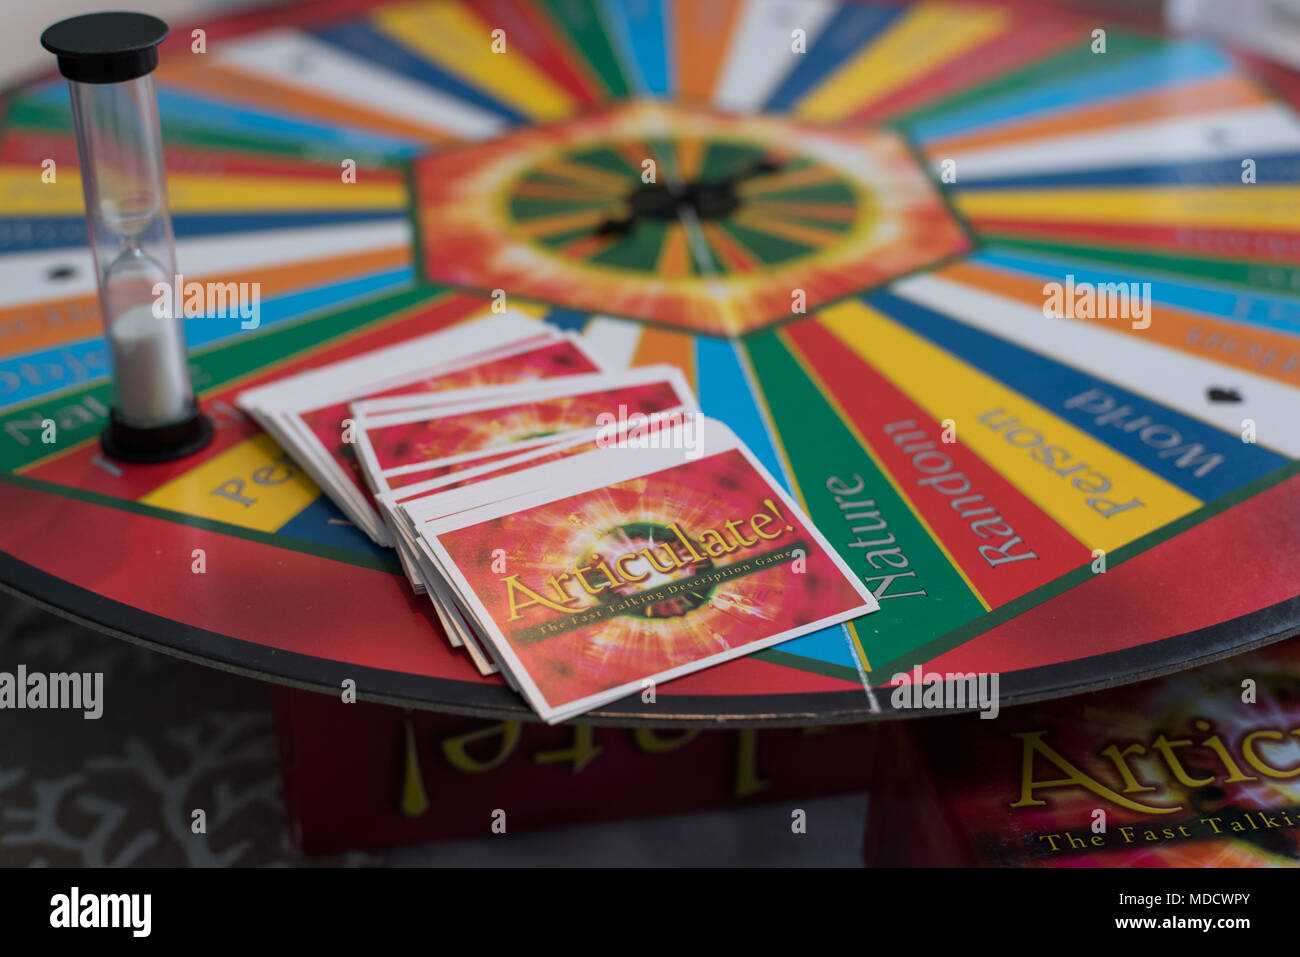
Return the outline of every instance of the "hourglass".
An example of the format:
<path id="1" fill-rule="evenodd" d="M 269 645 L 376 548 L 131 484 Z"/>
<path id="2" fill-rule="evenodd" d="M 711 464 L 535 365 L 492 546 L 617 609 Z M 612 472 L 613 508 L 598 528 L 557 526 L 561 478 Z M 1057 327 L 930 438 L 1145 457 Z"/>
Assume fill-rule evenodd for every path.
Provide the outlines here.
<path id="1" fill-rule="evenodd" d="M 168 203 L 157 102 L 151 74 L 158 62 L 157 48 L 169 29 L 163 21 L 145 14 L 116 12 L 73 17 L 50 26 L 41 37 L 42 45 L 58 56 L 58 65 L 69 86 L 91 250 L 93 254 L 106 339 L 110 347 L 114 392 L 110 421 L 101 438 L 102 447 L 111 457 L 132 462 L 157 462 L 181 457 L 202 448 L 212 437 L 212 422 L 199 411 L 190 377 L 182 318 L 165 290 L 173 285 L 177 271 Z"/>

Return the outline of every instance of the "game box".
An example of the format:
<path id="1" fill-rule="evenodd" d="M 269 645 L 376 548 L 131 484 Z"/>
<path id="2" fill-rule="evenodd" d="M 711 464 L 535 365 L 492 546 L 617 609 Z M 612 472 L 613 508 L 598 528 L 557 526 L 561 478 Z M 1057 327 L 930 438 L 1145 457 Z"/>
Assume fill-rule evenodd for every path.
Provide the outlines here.
<path id="1" fill-rule="evenodd" d="M 1292 640 L 1205 667 L 1119 689 L 1004 710 L 995 721 L 973 715 L 915 720 L 878 728 L 863 854 L 869 866 L 1106 867 L 1300 867 L 1300 642 Z"/>
<path id="2" fill-rule="evenodd" d="M 366 703 L 344 704 L 341 698 L 277 686 L 275 704 L 285 806 L 291 840 L 306 853 L 319 854 L 393 846 L 450 837 L 511 833 L 540 827 L 732 807 L 866 790 L 873 729 L 864 725 L 778 729 L 696 729 L 666 730 L 568 725 L 553 727 L 534 722 L 481 720 Z"/>

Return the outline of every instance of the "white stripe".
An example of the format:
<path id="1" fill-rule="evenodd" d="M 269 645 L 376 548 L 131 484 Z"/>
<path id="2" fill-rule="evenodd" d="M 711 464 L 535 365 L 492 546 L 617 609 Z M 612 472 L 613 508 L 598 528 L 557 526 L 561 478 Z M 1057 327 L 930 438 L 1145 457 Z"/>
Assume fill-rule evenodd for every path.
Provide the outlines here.
<path id="1" fill-rule="evenodd" d="M 582 340 L 598 360 L 609 369 L 623 369 L 630 366 L 643 330 L 640 324 L 624 320 L 598 316 L 590 319 L 583 333 Z"/>
<path id="2" fill-rule="evenodd" d="M 748 0 L 733 33 L 715 93 L 715 103 L 726 110 L 751 111 L 760 109 L 804 56 L 792 51 L 792 31 L 799 27 L 805 31 L 809 50 L 827 22 L 840 7 L 829 0 Z"/>
<path id="3" fill-rule="evenodd" d="M 384 115 L 464 138 L 475 139 L 492 136 L 504 126 L 504 120 L 434 88 L 386 70 L 296 30 L 280 29 L 259 34 L 251 39 L 223 44 L 216 55 L 220 63 L 256 75 L 267 77 L 285 85 L 336 99 L 379 115 Z"/>
<path id="4" fill-rule="evenodd" d="M 960 283 L 931 276 L 918 276 L 899 281 L 893 288 L 896 293 L 991 334 L 1020 345 L 1235 434 L 1241 435 L 1243 419 L 1254 419 L 1261 444 L 1300 458 L 1300 390 L 1245 371 L 1226 367 L 1144 339 L 1141 331 L 1115 331 L 1078 320 L 1045 318 L 1041 309 Z M 1244 401 L 1227 406 L 1211 403 L 1205 391 L 1212 386 L 1235 387 L 1241 392 Z M 1153 304 L 1152 322 L 1160 322 L 1159 304 Z"/>
<path id="5" fill-rule="evenodd" d="M 1173 164 L 1232 157 L 1239 158 L 1300 149 L 1300 123 L 1287 109 L 1277 104 L 1112 127 L 1104 132 L 1089 132 L 1032 141 L 1020 141 L 996 147 L 940 155 L 942 148 L 930 154 L 937 167 L 942 159 L 955 158 L 959 184 L 971 180 L 1021 174 L 1033 174 L 1154 164 Z"/>
<path id="6" fill-rule="evenodd" d="M 223 278 L 233 271 L 267 269 L 283 265 L 390 248 L 410 248 L 411 224 L 403 218 L 338 225 L 334 224 L 184 238 L 175 243 L 179 272 L 188 279 L 201 280 Z M 72 298 L 95 293 L 96 287 L 93 264 L 88 247 L 70 249 L 39 250 L 0 256 L 0 307 Z M 72 266 L 77 274 L 64 280 L 47 279 L 50 269 Z M 320 283 L 343 277 L 333 275 L 320 277 Z"/>

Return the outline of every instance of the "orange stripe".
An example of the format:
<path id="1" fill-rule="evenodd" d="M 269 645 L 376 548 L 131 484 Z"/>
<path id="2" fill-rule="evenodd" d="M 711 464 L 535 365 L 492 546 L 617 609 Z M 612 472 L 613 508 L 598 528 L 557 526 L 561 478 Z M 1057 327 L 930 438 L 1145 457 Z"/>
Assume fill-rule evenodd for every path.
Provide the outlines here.
<path id="1" fill-rule="evenodd" d="M 608 170 L 568 160 L 560 160 L 547 165 L 535 171 L 541 174 L 574 183 L 593 192 L 623 196 L 636 186 L 640 179 L 630 174 L 626 175 L 618 174 Z"/>
<path id="2" fill-rule="evenodd" d="M 751 229 L 818 248 L 822 248 L 841 239 L 841 233 L 790 220 L 783 220 L 754 211 L 744 211 L 732 217 L 732 222 Z"/>
<path id="3" fill-rule="evenodd" d="M 677 80 L 679 97 L 710 102 L 724 58 L 722 50 L 731 38 L 740 7 L 739 0 L 717 0 L 708 4 L 697 0 L 676 0 L 673 10 L 674 35 L 677 53 Z"/>
<path id="4" fill-rule="evenodd" d="M 643 163 L 646 159 L 654 159 L 657 167 L 661 159 L 648 142 L 636 140 L 611 143 L 610 148 L 624 157 L 636 172 L 634 174 L 638 181 L 644 170 Z M 629 189 L 634 185 L 629 179 Z"/>
<path id="5" fill-rule="evenodd" d="M 792 217 L 840 222 L 851 222 L 858 216 L 858 207 L 843 203 L 783 201 L 755 198 L 746 202 L 746 207 L 767 216 Z"/>
<path id="6" fill-rule="evenodd" d="M 216 64 L 205 65 L 200 68 L 159 67 L 160 80 L 166 84 L 226 99 L 232 99 L 264 109 L 306 115 L 334 125 L 341 123 L 413 139 L 419 142 L 432 145 L 456 142 L 456 138 L 449 132 L 435 130 L 355 107 L 340 101 L 304 91 L 266 78 L 256 78 Z"/>
<path id="7" fill-rule="evenodd" d="M 559 252 L 566 258 L 575 260 L 589 258 L 613 244 L 615 236 L 594 234 L 587 236 L 580 236 L 559 247 Z"/>
<path id="8" fill-rule="evenodd" d="M 652 365 L 658 363 L 665 363 L 675 366 L 681 370 L 688 380 L 693 390 L 696 390 L 696 377 L 694 337 L 686 333 L 647 327 L 643 331 L 632 361 L 633 366 Z"/>
<path id="9" fill-rule="evenodd" d="M 809 167 L 775 174 L 743 182 L 738 188 L 738 193 L 747 198 L 771 194 L 811 186 L 821 185 L 835 180 L 837 175 L 834 171 L 824 166 L 816 165 Z"/>
<path id="10" fill-rule="evenodd" d="M 9 356 L 100 335 L 102 331 L 98 299 L 96 294 L 0 308 L 0 347 Z M 405 246 L 275 267 L 250 267 L 238 273 L 189 277 L 199 282 L 260 282 L 260 295 L 264 297 L 356 274 L 393 268 L 410 262 L 410 250 Z"/>
<path id="11" fill-rule="evenodd" d="M 594 228 L 610 217 L 610 210 L 606 208 L 592 209 L 535 218 L 518 224 L 516 228 L 522 233 L 530 237 L 543 237 L 589 226 Z"/>
<path id="12" fill-rule="evenodd" d="M 739 272 L 751 272 L 757 267 L 757 260 L 735 240 L 727 234 L 714 223 L 705 222 L 702 226 L 705 235 L 714 249 L 723 259 L 728 266 Z"/>
<path id="13" fill-rule="evenodd" d="M 663 245 L 656 266 L 656 274 L 664 278 L 679 278 L 688 275 L 690 271 L 690 263 L 689 250 L 684 229 L 680 223 L 675 222 L 668 224 Z"/>
<path id="14" fill-rule="evenodd" d="M 697 178 L 704 154 L 704 143 L 699 137 L 684 137 L 676 141 L 676 153 L 679 173 L 683 180 L 690 181 Z"/>
<path id="15" fill-rule="evenodd" d="M 1111 330 L 1142 337 L 1185 353 L 1257 374 L 1291 386 L 1300 386 L 1300 339 L 1244 324 L 1202 316 L 1165 304 L 1152 304 L 1152 323 L 1147 329 L 1132 329 L 1129 323 L 1117 323 L 1112 319 L 1092 317 L 1060 320 L 1092 323 Z M 935 276 L 960 282 L 981 290 L 1002 295 L 1039 308 L 1044 304 L 1043 281 L 1037 278 L 1025 278 L 967 263 L 957 263 L 935 271 Z M 1283 371 L 1289 363 L 1293 368 Z"/>
<path id="16" fill-rule="evenodd" d="M 1050 116 L 998 128 L 988 132 L 950 138 L 927 144 L 926 151 L 933 156 L 1054 136 L 1067 136 L 1118 125 L 1166 119 L 1172 116 L 1200 113 L 1228 107 L 1255 105 L 1267 102 L 1267 97 L 1241 77 L 1230 76 L 1182 86 L 1125 100 L 1117 104 L 1110 104 L 1077 111 L 1053 112 Z"/>

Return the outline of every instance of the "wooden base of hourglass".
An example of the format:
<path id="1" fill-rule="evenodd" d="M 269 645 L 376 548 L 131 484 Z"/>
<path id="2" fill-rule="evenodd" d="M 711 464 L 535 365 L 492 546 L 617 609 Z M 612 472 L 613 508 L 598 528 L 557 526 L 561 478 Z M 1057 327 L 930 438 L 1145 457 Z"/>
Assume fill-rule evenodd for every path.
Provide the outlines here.
<path id="1" fill-rule="evenodd" d="M 108 456 L 119 461 L 139 464 L 158 463 L 183 458 L 204 448 L 213 439 L 213 425 L 211 419 L 196 408 L 191 417 L 177 422 L 155 427 L 141 428 L 128 425 L 120 421 L 115 409 L 110 410 L 110 422 L 101 435 L 101 447 Z"/>

